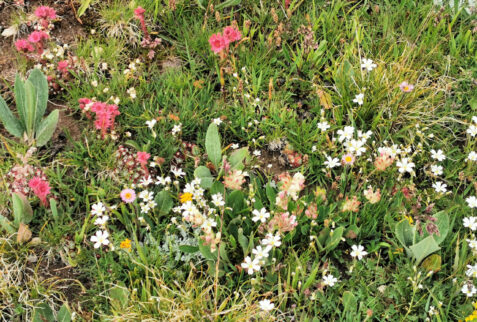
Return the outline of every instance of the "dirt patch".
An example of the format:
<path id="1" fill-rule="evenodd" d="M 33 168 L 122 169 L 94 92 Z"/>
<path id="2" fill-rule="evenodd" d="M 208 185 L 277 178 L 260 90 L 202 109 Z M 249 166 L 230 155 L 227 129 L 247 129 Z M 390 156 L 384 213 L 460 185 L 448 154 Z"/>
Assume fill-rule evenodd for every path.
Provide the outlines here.
<path id="1" fill-rule="evenodd" d="M 282 173 L 288 170 L 287 161 L 283 155 L 279 152 L 272 152 L 264 150 L 258 158 L 258 164 L 262 172 L 268 175 L 277 176 Z"/>

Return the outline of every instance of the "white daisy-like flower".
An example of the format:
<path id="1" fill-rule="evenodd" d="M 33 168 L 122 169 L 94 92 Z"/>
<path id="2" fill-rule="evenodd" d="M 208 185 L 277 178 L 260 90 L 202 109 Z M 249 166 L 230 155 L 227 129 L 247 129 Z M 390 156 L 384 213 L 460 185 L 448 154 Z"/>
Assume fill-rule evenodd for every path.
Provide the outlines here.
<path id="1" fill-rule="evenodd" d="M 352 139 L 354 134 L 355 128 L 351 126 L 345 126 L 343 130 L 338 130 L 337 133 L 339 136 L 338 138 L 339 142 L 343 142 L 345 140 L 350 140 Z"/>
<path id="2" fill-rule="evenodd" d="M 216 221 L 211 218 L 207 218 L 203 223 L 201 226 L 201 230 L 202 229 L 206 232 L 211 232 L 213 227 L 216 227 L 217 225 Z"/>
<path id="3" fill-rule="evenodd" d="M 322 121 L 317 124 L 317 127 L 323 132 L 327 131 L 326 130 L 330 128 L 330 126 L 328 122 L 326 121 Z"/>
<path id="4" fill-rule="evenodd" d="M 446 157 L 443 152 L 443 151 L 439 149 L 440 150 L 435 151 L 433 148 L 430 152 L 431 152 L 431 157 L 436 160 L 441 161 L 442 161 L 446 159 Z"/>
<path id="5" fill-rule="evenodd" d="M 470 283 L 465 283 L 467 284 L 464 284 L 461 290 L 467 297 L 471 297 L 474 296 L 477 291 L 477 290 L 474 285 Z"/>
<path id="6" fill-rule="evenodd" d="M 106 231 L 97 230 L 95 235 L 92 236 L 90 240 L 94 243 L 94 248 L 98 248 L 102 246 L 103 245 L 107 246 L 110 242 L 108 239 L 109 235 L 110 234 Z"/>
<path id="7" fill-rule="evenodd" d="M 438 176 L 443 174 L 443 167 L 440 165 L 431 165 L 431 172 L 436 176 Z"/>
<path id="8" fill-rule="evenodd" d="M 225 201 L 223 200 L 223 196 L 219 193 L 215 193 L 217 194 L 212 195 L 212 202 L 215 206 L 220 207 L 224 206 L 225 205 Z"/>
<path id="9" fill-rule="evenodd" d="M 154 196 L 153 192 L 151 192 L 147 190 L 142 190 L 137 196 L 145 202 L 152 200 L 153 200 Z"/>
<path id="10" fill-rule="evenodd" d="M 357 94 L 353 100 L 353 102 L 358 104 L 359 105 L 363 105 L 364 101 L 364 94 L 362 93 L 358 94 Z"/>
<path id="11" fill-rule="evenodd" d="M 477 240 L 475 239 L 466 239 L 467 242 L 470 248 L 474 250 L 477 250 Z"/>
<path id="12" fill-rule="evenodd" d="M 213 118 L 213 123 L 217 125 L 218 127 L 223 121 L 219 118 L 215 118 L 214 120 Z"/>
<path id="13" fill-rule="evenodd" d="M 271 213 L 267 212 L 266 208 L 262 207 L 261 210 L 254 209 L 252 213 L 254 216 L 252 217 L 252 221 L 256 222 L 259 221 L 263 223 L 265 223 L 268 217 L 269 218 Z"/>
<path id="14" fill-rule="evenodd" d="M 473 196 L 469 196 L 471 197 L 466 198 L 466 201 L 469 207 L 472 208 L 477 208 L 477 197 Z"/>
<path id="15" fill-rule="evenodd" d="M 333 158 L 329 156 L 326 156 L 327 160 L 324 163 L 324 164 L 327 168 L 332 169 L 332 168 L 340 166 L 340 160 L 337 158 Z"/>
<path id="16" fill-rule="evenodd" d="M 274 309 L 274 305 L 270 300 L 266 299 L 259 301 L 259 306 L 262 311 L 268 312 Z"/>
<path id="17" fill-rule="evenodd" d="M 91 214 L 94 216 L 98 216 L 98 217 L 102 216 L 106 209 L 102 203 L 103 202 L 99 202 L 97 203 L 92 205 L 91 210 Z"/>
<path id="18" fill-rule="evenodd" d="M 370 59 L 362 58 L 361 68 L 364 69 L 368 70 L 366 71 L 371 71 L 378 66 Z"/>
<path id="19" fill-rule="evenodd" d="M 463 220 L 463 226 L 472 230 L 473 231 L 475 231 L 477 228 L 477 217 L 472 216 L 470 217 L 465 217 Z"/>
<path id="20" fill-rule="evenodd" d="M 263 248 L 263 247 L 259 245 L 254 249 L 252 250 L 252 254 L 254 254 L 256 259 L 260 260 L 269 256 L 269 253 L 271 249 L 272 248 L 268 246 Z"/>
<path id="21" fill-rule="evenodd" d="M 473 137 L 477 135 L 477 126 L 475 125 L 470 125 L 466 132 L 472 136 L 470 137 Z"/>
<path id="22" fill-rule="evenodd" d="M 173 166 L 172 168 L 171 166 L 171 171 L 174 175 L 176 177 L 181 177 L 185 175 L 186 174 L 182 169 L 175 166 Z"/>
<path id="23" fill-rule="evenodd" d="M 251 275 L 255 272 L 261 271 L 260 270 L 259 260 L 257 259 L 252 260 L 248 255 L 244 260 L 245 261 L 241 264 L 242 268 L 246 270 L 249 275 Z"/>
<path id="24" fill-rule="evenodd" d="M 415 166 L 415 164 L 408 158 L 402 158 L 401 160 L 396 162 L 397 167 L 399 168 L 399 172 L 402 173 L 409 172 L 407 173 L 412 173 Z"/>
<path id="25" fill-rule="evenodd" d="M 173 126 L 172 130 L 171 132 L 174 137 L 177 133 L 181 132 L 182 128 L 182 123 L 180 123 L 178 124 Z"/>
<path id="26" fill-rule="evenodd" d="M 477 277 L 477 264 L 473 264 L 475 265 L 467 265 L 467 269 L 468 268 L 466 272 L 466 275 L 470 277 L 475 278 Z"/>
<path id="27" fill-rule="evenodd" d="M 323 282 L 324 286 L 326 286 L 333 287 L 338 281 L 338 279 L 332 275 L 330 274 L 327 275 L 323 277 Z"/>
<path id="28" fill-rule="evenodd" d="M 269 232 L 266 236 L 266 238 L 262 240 L 262 244 L 265 245 L 272 247 L 279 247 L 281 244 L 281 239 L 279 234 L 274 235 L 270 233 Z"/>
<path id="29" fill-rule="evenodd" d="M 442 181 L 438 181 L 434 183 L 433 182 L 432 186 L 438 194 L 439 193 L 443 193 L 447 192 L 447 186 L 446 184 L 441 182 Z"/>
<path id="30" fill-rule="evenodd" d="M 473 151 L 469 152 L 469 153 L 466 159 L 466 160 L 471 161 L 475 161 L 473 162 L 477 161 L 477 152 Z"/>
<path id="31" fill-rule="evenodd" d="M 153 128 L 157 122 L 156 119 L 152 119 L 150 120 L 145 122 L 147 126 L 151 129 L 153 129 Z"/>
<path id="32" fill-rule="evenodd" d="M 106 215 L 101 217 L 96 218 L 95 222 L 94 223 L 95 225 L 102 226 L 106 225 L 107 221 L 109 220 L 109 216 Z"/>
<path id="33" fill-rule="evenodd" d="M 368 254 L 365 250 L 365 248 L 361 245 L 352 245 L 352 252 L 349 254 L 353 257 L 357 257 L 359 261 L 360 260 L 365 256 Z"/>

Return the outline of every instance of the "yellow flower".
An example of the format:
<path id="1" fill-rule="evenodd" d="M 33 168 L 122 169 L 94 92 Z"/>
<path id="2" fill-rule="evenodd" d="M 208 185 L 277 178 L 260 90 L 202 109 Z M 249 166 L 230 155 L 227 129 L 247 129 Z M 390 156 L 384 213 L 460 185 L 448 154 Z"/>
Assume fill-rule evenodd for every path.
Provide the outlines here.
<path id="1" fill-rule="evenodd" d="M 185 203 L 192 200 L 193 195 L 190 193 L 183 193 L 185 194 L 181 194 L 179 198 L 181 203 Z"/>
<path id="2" fill-rule="evenodd" d="M 413 218 L 410 216 L 406 216 L 405 214 L 404 218 L 408 220 L 410 225 L 414 224 L 413 223 Z"/>
<path id="3" fill-rule="evenodd" d="M 131 241 L 130 239 L 126 239 L 124 240 L 120 243 L 120 247 L 121 249 L 125 249 L 129 251 L 131 248 Z"/>

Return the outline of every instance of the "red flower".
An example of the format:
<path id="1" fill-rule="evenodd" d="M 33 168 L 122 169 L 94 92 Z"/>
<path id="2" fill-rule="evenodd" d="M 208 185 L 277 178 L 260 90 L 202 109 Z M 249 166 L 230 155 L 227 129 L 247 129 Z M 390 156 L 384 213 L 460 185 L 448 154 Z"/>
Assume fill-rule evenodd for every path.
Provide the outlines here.
<path id="1" fill-rule="evenodd" d="M 55 19 L 56 17 L 56 12 L 53 8 L 46 6 L 41 6 L 37 8 L 34 13 L 38 18 L 45 19 Z"/>
<path id="2" fill-rule="evenodd" d="M 25 53 L 28 52 L 32 52 L 34 49 L 30 42 L 24 39 L 20 39 L 15 42 L 15 47 L 16 45 L 17 50 Z"/>
<path id="3" fill-rule="evenodd" d="M 147 161 L 150 157 L 150 154 L 146 152 L 137 152 L 136 157 L 137 161 L 143 166 L 147 165 Z"/>
<path id="4" fill-rule="evenodd" d="M 49 193 L 50 195 L 51 188 L 49 184 L 49 182 L 44 180 L 39 177 L 34 177 L 29 181 L 28 185 L 33 191 L 35 195 L 39 198 L 42 205 L 46 207 L 48 204 L 47 197 Z"/>
<path id="5" fill-rule="evenodd" d="M 45 32 L 41 31 L 34 31 L 29 35 L 28 40 L 29 41 L 32 43 L 36 43 L 40 42 L 45 39 L 49 39 L 49 35 Z"/>
<path id="6" fill-rule="evenodd" d="M 136 17 L 136 18 L 140 19 L 144 17 L 144 14 L 146 10 L 143 8 L 139 6 L 140 7 L 138 7 L 134 10 L 134 14 Z"/>
<path id="7" fill-rule="evenodd" d="M 57 67 L 58 71 L 62 73 L 66 73 L 68 70 L 68 66 L 69 64 L 67 60 L 63 60 L 63 61 L 58 62 L 58 66 Z"/>
<path id="8" fill-rule="evenodd" d="M 228 44 L 232 42 L 241 40 L 241 35 L 240 31 L 231 26 L 228 26 L 224 28 L 223 32 L 223 36 Z"/>
<path id="9" fill-rule="evenodd" d="M 211 47 L 211 49 L 214 53 L 218 53 L 228 46 L 228 44 L 225 38 L 219 33 L 215 34 L 213 34 L 209 39 L 209 43 Z"/>

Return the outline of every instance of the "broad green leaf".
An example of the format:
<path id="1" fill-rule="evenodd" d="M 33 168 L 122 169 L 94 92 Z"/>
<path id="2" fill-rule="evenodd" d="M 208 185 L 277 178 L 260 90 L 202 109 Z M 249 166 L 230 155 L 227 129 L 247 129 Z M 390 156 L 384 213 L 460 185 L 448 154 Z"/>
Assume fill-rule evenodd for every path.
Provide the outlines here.
<path id="1" fill-rule="evenodd" d="M 449 218 L 446 212 L 445 211 L 441 211 L 437 213 L 433 216 L 438 219 L 437 220 L 436 224 L 439 230 L 439 235 L 434 234 L 433 236 L 437 244 L 441 244 L 447 236 L 450 229 L 449 225 Z"/>
<path id="2" fill-rule="evenodd" d="M 316 280 L 316 276 L 320 267 L 319 263 L 314 263 L 316 264 L 315 267 L 306 281 L 303 285 L 301 289 L 303 291 L 309 288 Z"/>
<path id="3" fill-rule="evenodd" d="M 7 233 L 11 234 L 15 233 L 15 230 L 11 222 L 5 217 L 1 215 L 0 216 L 0 227 L 4 229 Z"/>
<path id="4" fill-rule="evenodd" d="M 248 148 L 244 147 L 235 151 L 231 154 L 229 158 L 229 162 L 231 166 L 231 169 L 242 170 L 244 167 L 243 161 L 249 154 Z"/>
<path id="5" fill-rule="evenodd" d="M 38 69 L 32 70 L 28 79 L 34 86 L 36 88 L 37 98 L 37 108 L 35 122 L 34 124 L 35 128 L 39 125 L 42 118 L 45 113 L 47 107 L 48 97 L 48 84 L 46 76 Z"/>
<path id="6" fill-rule="evenodd" d="M 423 267 L 428 271 L 436 272 L 440 271 L 441 267 L 441 264 L 442 260 L 440 255 L 436 254 L 432 254 L 423 261 L 421 265 Z"/>
<path id="7" fill-rule="evenodd" d="M 14 209 L 15 212 L 15 204 L 18 202 L 22 203 L 21 204 L 21 217 L 20 222 L 27 224 L 33 219 L 33 211 L 29 202 L 26 196 L 20 193 L 13 193 L 12 197 L 13 201 Z M 15 215 L 15 220 L 16 218 L 16 213 Z"/>
<path id="8" fill-rule="evenodd" d="M 63 304 L 58 312 L 57 317 L 57 321 L 60 322 L 70 322 L 71 320 L 71 315 L 70 311 L 68 307 L 65 302 L 65 304 Z"/>
<path id="9" fill-rule="evenodd" d="M 34 131 L 36 127 L 35 124 L 38 108 L 37 110 L 38 95 L 35 87 L 28 79 L 25 83 L 25 127 L 28 138 L 31 139 Z"/>
<path id="10" fill-rule="evenodd" d="M 55 199 L 54 198 L 50 198 L 49 200 L 50 204 L 50 208 L 52 213 L 52 215 L 55 221 L 58 221 L 59 216 L 58 215 L 57 203 Z"/>
<path id="11" fill-rule="evenodd" d="M 14 116 L 12 112 L 8 107 L 6 103 L 2 97 L 0 95 L 0 120 L 3 124 L 6 130 L 12 135 L 16 137 L 22 137 L 24 130 L 23 126 L 20 121 L 16 118 Z"/>
<path id="12" fill-rule="evenodd" d="M 160 215 L 166 215 L 169 213 L 173 206 L 173 201 L 168 192 L 163 190 L 156 195 L 155 200 L 157 204 L 157 208 L 159 211 Z"/>
<path id="13" fill-rule="evenodd" d="M 15 99 L 17 110 L 23 130 L 24 132 L 26 126 L 25 122 L 26 114 L 26 102 L 25 85 L 19 74 L 17 74 L 15 79 L 14 90 L 15 95 Z"/>
<path id="14" fill-rule="evenodd" d="M 212 186 L 214 179 L 210 171 L 207 167 L 203 166 L 198 166 L 194 172 L 195 177 L 200 179 L 201 181 L 200 186 L 205 189 L 210 189 Z"/>
<path id="15" fill-rule="evenodd" d="M 12 197 L 12 203 L 13 209 L 14 223 L 17 227 L 23 220 L 23 216 L 24 212 L 23 202 L 19 195 L 13 192 Z"/>
<path id="16" fill-rule="evenodd" d="M 208 128 L 206 135 L 205 141 L 206 151 L 208 155 L 209 160 L 218 168 L 221 161 L 221 146 L 220 137 L 216 123 L 211 123 Z"/>
<path id="17" fill-rule="evenodd" d="M 52 310 L 49 306 L 49 305 L 45 303 L 41 303 L 40 305 L 36 306 L 35 310 L 34 310 L 32 322 L 54 322 L 56 321 Z"/>
<path id="18" fill-rule="evenodd" d="M 341 226 L 337 228 L 332 232 L 330 232 L 330 236 L 328 240 L 326 242 L 325 249 L 328 251 L 332 250 L 337 247 L 341 239 L 344 232 L 344 227 Z"/>
<path id="19" fill-rule="evenodd" d="M 226 197 L 226 202 L 227 206 L 231 207 L 234 214 L 236 214 L 242 211 L 245 206 L 245 196 L 243 192 L 239 190 L 236 190 L 232 192 Z"/>
<path id="20" fill-rule="evenodd" d="M 125 287 L 123 283 L 120 284 L 122 285 L 117 285 L 110 289 L 109 293 L 110 299 L 112 306 L 119 310 L 119 309 L 123 309 L 127 307 L 129 300 L 129 294 L 130 294 L 129 290 Z"/>
<path id="21" fill-rule="evenodd" d="M 179 250 L 185 253 L 195 253 L 199 251 L 199 247 L 198 246 L 184 245 L 180 245 L 179 248 Z"/>
<path id="22" fill-rule="evenodd" d="M 428 236 L 418 243 L 409 247 L 416 261 L 416 264 L 420 264 L 421 261 L 428 256 L 433 253 L 439 250 L 440 248 L 433 237 L 434 236 Z"/>
<path id="23" fill-rule="evenodd" d="M 241 245 L 244 255 L 245 255 L 248 253 L 248 249 L 249 243 L 248 238 L 243 234 L 243 230 L 244 229 L 240 228 L 238 230 L 238 240 L 240 245 Z"/>
<path id="24" fill-rule="evenodd" d="M 199 249 L 201 253 L 204 257 L 205 259 L 216 262 L 217 256 L 217 255 L 212 253 L 209 245 L 204 245 L 202 241 L 199 241 Z"/>
<path id="25" fill-rule="evenodd" d="M 216 10 L 220 10 L 231 6 L 239 5 L 241 2 L 241 0 L 227 0 L 218 4 L 214 7 Z"/>
<path id="26" fill-rule="evenodd" d="M 395 233 L 397 238 L 402 245 L 407 248 L 413 244 L 413 241 L 415 232 L 415 228 L 411 226 L 408 220 L 404 220 L 396 224 L 395 229 Z"/>
<path id="27" fill-rule="evenodd" d="M 77 13 L 78 17 L 81 17 L 89 7 L 92 1 L 93 0 L 85 0 L 81 1 L 81 6 L 79 8 Z"/>
<path id="28" fill-rule="evenodd" d="M 59 112 L 58 110 L 54 110 L 39 124 L 37 129 L 36 130 L 36 146 L 40 147 L 41 146 L 45 145 L 51 138 L 56 128 L 59 116 Z"/>

